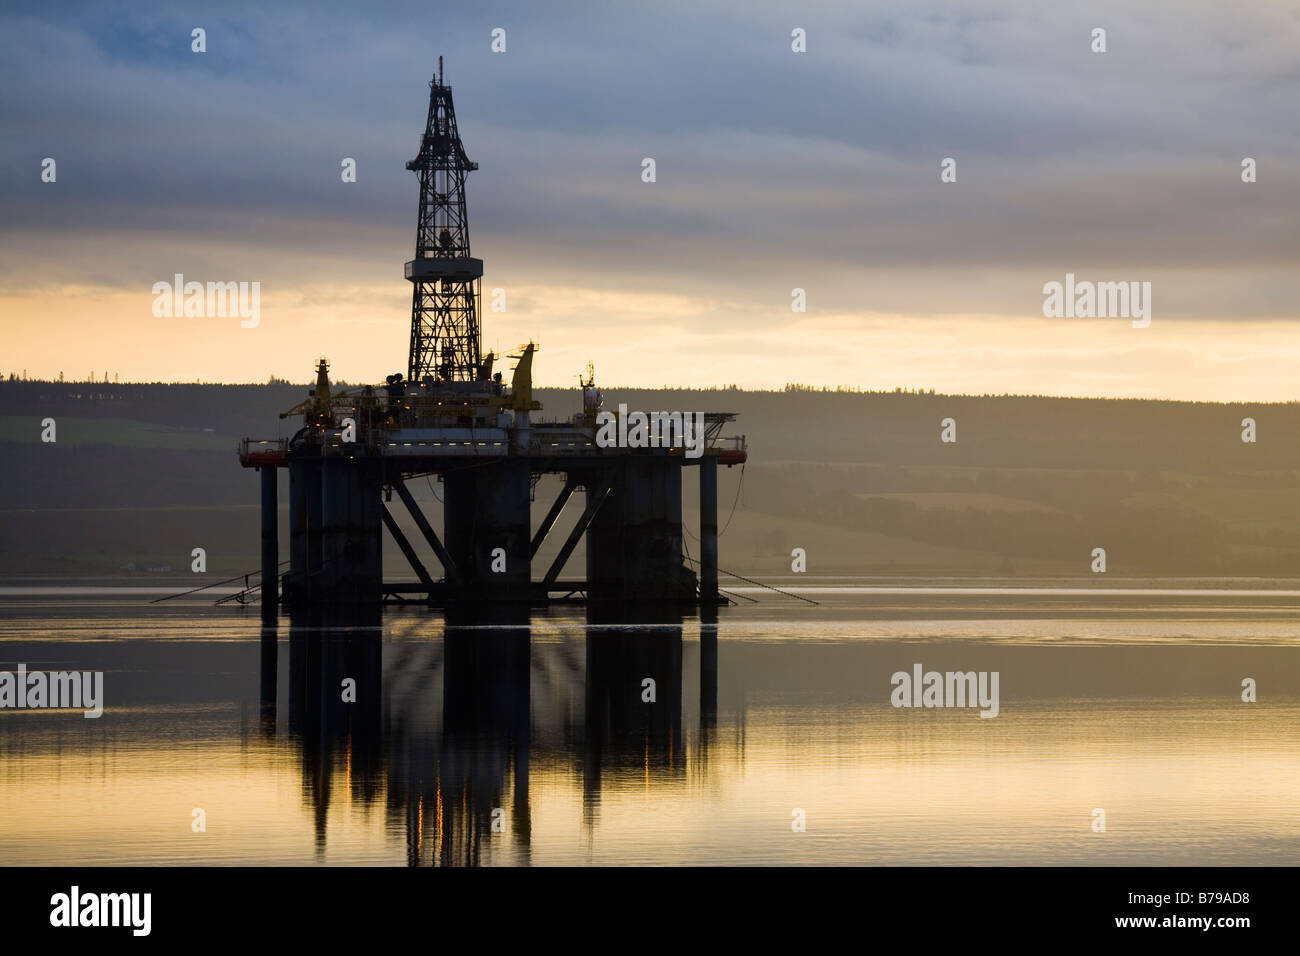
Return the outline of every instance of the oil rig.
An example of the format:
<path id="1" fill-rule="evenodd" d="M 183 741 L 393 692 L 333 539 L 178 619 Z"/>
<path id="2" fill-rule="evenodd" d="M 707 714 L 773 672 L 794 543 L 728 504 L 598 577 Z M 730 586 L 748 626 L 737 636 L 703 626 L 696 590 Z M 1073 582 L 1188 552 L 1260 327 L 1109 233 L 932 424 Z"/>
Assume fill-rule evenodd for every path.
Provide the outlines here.
<path id="1" fill-rule="evenodd" d="M 443 82 L 440 56 L 418 154 L 405 166 L 418 175 L 420 194 L 414 259 L 405 263 L 405 277 L 413 285 L 408 371 L 389 375 L 384 383 L 337 391 L 331 386 L 327 359 L 318 360 L 316 382 L 305 400 L 279 417 L 302 416 L 302 426 L 290 439 L 241 440 L 240 463 L 261 472 L 262 617 L 275 620 L 281 602 L 289 609 L 424 602 L 436 608 L 524 601 L 533 607 L 556 601 L 718 605 L 717 524 L 717 468 L 746 462 L 745 438 L 721 436 L 732 413 L 693 413 L 700 427 L 692 448 L 671 425 L 647 442 L 602 442 L 602 433 L 624 435 L 633 413 L 606 411 L 590 367 L 580 382 L 583 410 L 564 421 L 543 421 L 532 387 L 533 342 L 516 349 L 509 385 L 494 368 L 498 356 L 482 353 L 479 317 L 483 260 L 472 257 L 464 180 L 478 165 L 468 159 L 458 131 L 451 88 Z M 683 554 L 682 486 L 685 467 L 698 468 L 700 511 L 698 576 Z M 443 532 L 440 537 L 406 485 L 419 477 L 442 483 Z M 553 560 L 536 579 L 531 565 L 572 500 L 581 509 Z M 384 580 L 381 527 L 391 535 L 418 582 Z M 289 480 L 289 568 L 281 577 L 277 478 L 283 468 Z M 549 473 L 563 477 L 561 491 L 534 531 L 530 507 L 538 480 Z M 585 578 L 560 581 L 559 574 L 585 537 Z M 424 539 L 420 547 L 407 536 L 392 513 L 394 494 Z"/>

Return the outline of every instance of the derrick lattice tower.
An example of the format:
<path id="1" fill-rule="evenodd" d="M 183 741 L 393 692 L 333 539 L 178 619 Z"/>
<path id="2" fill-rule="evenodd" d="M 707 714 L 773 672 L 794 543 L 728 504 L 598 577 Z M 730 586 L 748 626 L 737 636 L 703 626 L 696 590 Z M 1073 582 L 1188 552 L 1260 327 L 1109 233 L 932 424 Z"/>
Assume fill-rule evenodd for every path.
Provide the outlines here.
<path id="1" fill-rule="evenodd" d="M 440 381 L 478 381 L 491 372 L 482 362 L 479 321 L 480 282 L 483 271 L 482 260 L 471 257 L 465 186 L 465 175 L 479 167 L 467 158 L 458 132 L 451 87 L 443 83 L 441 56 L 437 75 L 431 80 L 427 122 L 417 157 L 405 165 L 419 176 L 420 195 L 415 258 L 406 264 L 406 278 L 414 283 L 408 380 L 418 383 L 429 378 Z"/>

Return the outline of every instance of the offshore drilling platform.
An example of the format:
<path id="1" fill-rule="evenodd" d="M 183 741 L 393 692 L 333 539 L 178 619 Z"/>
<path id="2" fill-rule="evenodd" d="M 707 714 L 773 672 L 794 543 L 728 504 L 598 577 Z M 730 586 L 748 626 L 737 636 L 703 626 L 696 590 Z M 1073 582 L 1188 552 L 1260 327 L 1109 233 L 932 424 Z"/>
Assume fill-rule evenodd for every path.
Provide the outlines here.
<path id="1" fill-rule="evenodd" d="M 439 608 L 506 601 L 542 605 L 555 601 L 719 605 L 717 550 L 717 467 L 746 461 L 745 438 L 720 435 L 733 413 L 687 414 L 698 426 L 694 436 L 681 415 L 649 415 L 605 410 L 591 371 L 581 381 L 582 411 L 565 421 L 533 419 L 542 406 L 532 397 L 533 342 L 518 348 L 509 385 L 494 368 L 498 357 L 481 351 L 479 315 L 483 261 L 471 255 L 464 179 L 478 165 L 468 159 L 458 132 L 451 88 L 443 83 L 440 57 L 419 152 L 406 166 L 418 175 L 420 191 L 415 257 L 404 266 L 413 290 L 408 371 L 387 376 L 385 384 L 333 391 L 323 357 L 309 398 L 280 417 L 302 415 L 302 426 L 291 439 L 241 441 L 240 464 L 261 471 L 262 617 L 274 620 L 281 602 L 291 609 L 424 601 Z M 684 467 L 698 468 L 700 515 L 698 576 L 683 553 L 682 485 Z M 436 478 L 442 485 L 443 535 L 439 536 L 406 485 L 411 478 Z M 580 512 L 549 566 L 534 580 L 533 561 L 572 499 Z M 283 468 L 289 479 L 289 569 L 280 577 L 277 476 Z M 381 528 L 387 528 L 418 582 L 384 580 Z M 530 506 L 538 480 L 549 473 L 563 477 L 560 493 L 534 531 Z M 394 495 L 409 514 L 428 549 L 416 548 L 390 510 Z M 585 577 L 560 581 L 559 575 L 585 537 Z"/>

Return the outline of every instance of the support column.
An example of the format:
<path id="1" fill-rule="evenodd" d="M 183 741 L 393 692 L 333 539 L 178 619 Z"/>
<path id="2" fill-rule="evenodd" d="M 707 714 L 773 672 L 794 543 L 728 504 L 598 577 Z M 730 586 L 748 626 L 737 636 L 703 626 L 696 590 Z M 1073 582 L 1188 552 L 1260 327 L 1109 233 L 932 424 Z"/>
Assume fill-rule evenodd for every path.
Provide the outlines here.
<path id="1" fill-rule="evenodd" d="M 320 462 L 322 523 L 320 530 L 322 563 L 319 576 L 314 583 L 313 601 L 340 604 L 377 603 L 382 597 L 382 566 L 380 530 L 382 513 L 380 468 L 378 462 L 369 458 L 326 457 Z"/>
<path id="2" fill-rule="evenodd" d="M 650 601 L 694 601 L 696 594 L 695 575 L 683 567 L 681 512 L 681 459 L 676 456 L 631 456 L 626 460 L 622 514 L 624 526 L 620 535 L 623 561 L 626 599 Z"/>
<path id="3" fill-rule="evenodd" d="M 308 572 L 308 542 L 309 538 L 307 497 L 308 475 L 307 463 L 300 459 L 291 458 L 288 465 L 289 481 L 289 498 L 290 568 L 286 583 L 284 597 L 286 605 L 291 607 L 305 600 Z"/>
<path id="4" fill-rule="evenodd" d="M 348 470 L 352 463 L 346 459 L 325 457 L 321 459 L 319 465 L 319 484 L 322 520 L 318 526 L 317 536 L 320 542 L 320 558 L 319 571 L 312 581 L 313 603 L 345 601 L 345 586 L 349 570 L 347 563 L 344 559 L 348 536 L 348 507 L 351 491 Z"/>
<path id="5" fill-rule="evenodd" d="M 304 461 L 304 489 L 306 501 L 307 526 L 306 539 L 306 576 L 304 582 L 304 595 L 310 602 L 318 588 L 318 577 L 323 565 L 322 458 L 309 458 Z"/>
<path id="6" fill-rule="evenodd" d="M 717 457 L 706 454 L 700 461 L 700 533 L 701 545 L 700 598 L 702 602 L 716 603 L 718 599 L 718 576 L 717 557 L 718 553 L 717 502 Z"/>
<path id="7" fill-rule="evenodd" d="M 278 617 L 278 590 L 279 586 L 278 569 L 278 515 L 277 468 L 272 466 L 261 466 L 261 522 L 262 556 L 261 610 L 263 620 L 273 622 Z"/>
<path id="8" fill-rule="evenodd" d="M 515 459 L 478 469 L 478 510 L 474 559 L 478 580 L 486 598 L 502 601 L 528 601 L 531 596 L 530 471 L 528 461 Z M 495 559 L 491 555 L 499 549 L 503 553 Z"/>
<path id="9" fill-rule="evenodd" d="M 473 588 L 475 581 L 474 541 L 475 517 L 479 507 L 475 473 L 480 469 L 454 469 L 443 474 L 443 541 L 450 563 L 459 573 L 461 589 L 467 590 Z M 451 573 L 446 573 L 446 580 L 452 581 Z M 444 570 L 451 570 L 444 561 Z"/>
<path id="10" fill-rule="evenodd" d="M 351 558 L 358 568 L 357 590 L 361 603 L 379 603 L 382 599 L 382 516 L 384 509 L 382 498 L 382 466 L 379 460 L 367 457 L 360 461 L 353 498 L 350 504 L 350 524 L 360 544 Z"/>
<path id="11" fill-rule="evenodd" d="M 623 482 L 625 459 L 612 457 L 604 469 L 585 473 L 581 479 L 586 488 L 587 508 L 598 497 L 608 481 L 609 495 L 591 521 L 586 533 L 586 572 L 589 599 L 596 601 L 611 601 L 623 598 L 625 590 L 623 547 L 624 530 L 623 513 Z"/>
<path id="12" fill-rule="evenodd" d="M 446 549 L 462 578 L 464 598 L 471 595 L 496 601 L 527 601 L 531 598 L 530 480 L 529 462 L 519 459 L 503 460 L 449 472 L 444 475 L 444 533 Z M 498 548 L 505 553 L 492 556 Z"/>

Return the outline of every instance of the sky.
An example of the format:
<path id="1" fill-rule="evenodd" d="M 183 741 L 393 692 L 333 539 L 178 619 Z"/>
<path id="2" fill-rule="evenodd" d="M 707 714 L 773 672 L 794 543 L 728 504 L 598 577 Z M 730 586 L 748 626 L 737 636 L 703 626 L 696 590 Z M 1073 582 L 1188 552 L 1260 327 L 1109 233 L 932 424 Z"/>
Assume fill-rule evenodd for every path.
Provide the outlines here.
<path id="1" fill-rule="evenodd" d="M 151 381 L 307 381 L 320 354 L 350 383 L 407 369 L 411 292 L 401 270 L 413 253 L 419 189 L 404 163 L 416 154 L 438 55 L 444 56 L 466 152 L 481 167 L 467 179 L 473 253 L 485 260 L 483 349 L 541 343 L 534 370 L 540 385 L 572 385 L 590 360 L 603 385 L 781 388 L 786 384 L 1227 401 L 1300 401 L 1300 2 L 1163 0 L 1061 4 L 1001 2 L 666 2 L 632 3 L 5 4 L 0 33 L 0 372 Z M 1081 281 L 1151 282 L 1151 321 L 1044 317 L 1044 286 L 1071 273 Z M 220 316 L 154 316 L 154 282 L 260 282 L 258 325 Z M 356 159 L 356 182 L 342 182 L 343 158 Z M 943 159 L 955 159 L 956 182 L 940 181 Z M 206 53 L 192 51 L 193 28 L 205 30 Z M 505 290 L 505 312 L 490 311 L 489 295 Z M 1256 182 L 1241 181 L 1244 158 L 1255 160 Z M 793 289 L 804 289 L 807 311 L 792 311 Z M 655 159 L 655 182 L 642 182 L 644 158 Z M 55 182 L 42 182 L 44 159 L 55 159 Z M 1105 29 L 1106 52 L 1093 52 L 1095 28 Z M 493 29 L 504 30 L 505 52 L 492 52 Z M 806 52 L 794 52 L 793 30 L 804 30 Z"/>

